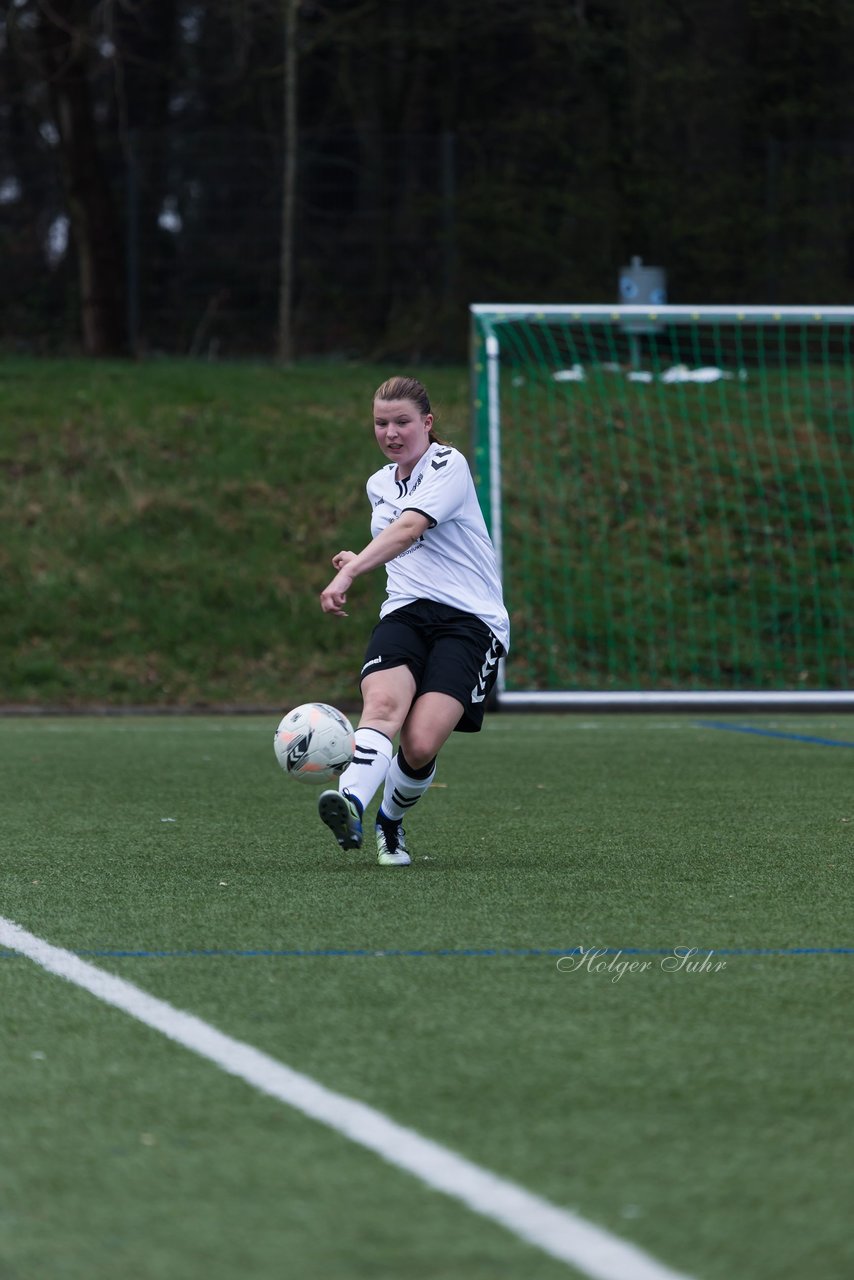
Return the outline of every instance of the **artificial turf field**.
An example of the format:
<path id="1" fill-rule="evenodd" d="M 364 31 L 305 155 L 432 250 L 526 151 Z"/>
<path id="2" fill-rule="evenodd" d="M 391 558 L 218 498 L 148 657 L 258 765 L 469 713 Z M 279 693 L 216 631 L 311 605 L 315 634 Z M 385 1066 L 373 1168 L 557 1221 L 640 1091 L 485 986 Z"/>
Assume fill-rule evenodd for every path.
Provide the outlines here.
<path id="1" fill-rule="evenodd" d="M 456 735 L 443 753 L 437 785 L 410 818 L 411 869 L 377 868 L 370 850 L 344 856 L 315 817 L 316 791 L 285 779 L 272 757 L 273 717 L 0 718 L 3 801 L 0 915 L 301 1072 L 642 1249 L 658 1267 L 703 1280 L 848 1280 L 854 1271 L 851 1231 L 852 868 L 854 721 L 844 716 L 701 718 L 492 714 L 479 738 Z M 572 1266 L 9 949 L 0 951 L 3 1035 L 0 1260 L 1 1280 L 279 1280 L 499 1280 L 541 1280 L 593 1273 Z M 694 972 L 670 959 L 676 948 L 697 948 Z"/>

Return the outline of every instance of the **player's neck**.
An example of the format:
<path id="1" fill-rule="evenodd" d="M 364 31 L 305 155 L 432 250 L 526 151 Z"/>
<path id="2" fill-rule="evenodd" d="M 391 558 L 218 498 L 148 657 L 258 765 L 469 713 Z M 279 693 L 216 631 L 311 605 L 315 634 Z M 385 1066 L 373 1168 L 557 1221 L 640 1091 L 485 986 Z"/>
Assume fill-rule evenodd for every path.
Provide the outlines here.
<path id="1" fill-rule="evenodd" d="M 421 455 L 411 463 L 398 464 L 395 475 L 397 481 L 403 483 L 407 482 L 426 454 L 431 446 L 433 442 L 429 442 L 427 447 Z"/>

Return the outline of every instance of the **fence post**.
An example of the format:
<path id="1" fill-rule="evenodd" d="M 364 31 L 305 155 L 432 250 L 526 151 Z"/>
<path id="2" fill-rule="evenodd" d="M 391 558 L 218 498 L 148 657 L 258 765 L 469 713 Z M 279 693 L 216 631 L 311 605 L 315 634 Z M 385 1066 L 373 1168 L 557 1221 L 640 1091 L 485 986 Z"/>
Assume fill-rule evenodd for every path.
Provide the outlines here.
<path id="1" fill-rule="evenodd" d="M 446 130 L 442 132 L 440 139 L 440 158 L 443 242 L 443 302 L 449 314 L 454 305 L 456 285 L 456 140 L 454 132 Z"/>
<path id="2" fill-rule="evenodd" d="M 126 164 L 125 197 L 125 241 L 126 295 L 128 343 L 131 354 L 138 355 L 140 319 L 140 253 L 139 236 L 140 232 L 139 183 L 137 163 L 137 133 L 133 130 L 128 136 L 125 150 Z"/>

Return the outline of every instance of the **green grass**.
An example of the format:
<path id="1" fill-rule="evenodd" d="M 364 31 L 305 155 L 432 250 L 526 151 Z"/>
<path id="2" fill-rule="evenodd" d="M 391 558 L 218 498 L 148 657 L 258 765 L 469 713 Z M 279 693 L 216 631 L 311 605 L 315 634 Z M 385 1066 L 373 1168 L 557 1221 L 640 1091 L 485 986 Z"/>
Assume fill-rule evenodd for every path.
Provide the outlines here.
<path id="1" fill-rule="evenodd" d="M 688 719 L 505 715 L 489 717 L 480 738 L 453 737 L 442 756 L 438 784 L 410 818 L 414 865 L 404 872 L 376 868 L 369 853 L 342 856 L 314 814 L 316 792 L 287 781 L 272 759 L 272 718 L 0 718 L 0 765 L 5 779 L 0 913 L 312 1076 L 607 1228 L 699 1280 L 848 1280 L 854 1263 L 845 1206 L 851 1190 L 850 996 L 851 948 L 851 749 L 704 729 Z M 569 1270 L 419 1183 L 20 958 L 2 957 L 4 1159 L 0 1176 L 0 1274 L 19 1280 L 172 1280 L 357 1278 L 455 1280 L 566 1276 Z M 639 948 L 651 968 L 637 973 L 558 972 L 555 957 L 576 947 Z M 850 718 L 774 719 L 776 731 L 854 742 Z M 681 945 L 713 951 L 719 972 L 666 973 L 657 954 Z"/>

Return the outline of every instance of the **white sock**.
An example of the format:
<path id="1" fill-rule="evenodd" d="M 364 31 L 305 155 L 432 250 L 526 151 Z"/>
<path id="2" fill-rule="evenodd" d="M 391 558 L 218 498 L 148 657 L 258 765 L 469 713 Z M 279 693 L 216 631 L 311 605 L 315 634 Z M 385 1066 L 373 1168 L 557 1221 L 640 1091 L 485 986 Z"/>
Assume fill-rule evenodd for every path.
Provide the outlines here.
<path id="1" fill-rule="evenodd" d="M 355 732 L 355 753 L 352 762 L 340 776 L 339 791 L 346 791 L 360 803 L 364 811 L 385 779 L 394 750 L 392 741 L 383 732 L 369 728 L 358 728 Z"/>
<path id="2" fill-rule="evenodd" d="M 436 777 L 436 763 L 426 778 L 415 778 L 401 768 L 399 753 L 391 762 L 386 775 L 385 784 L 381 807 L 384 816 L 394 821 L 400 821 L 428 789 Z"/>

